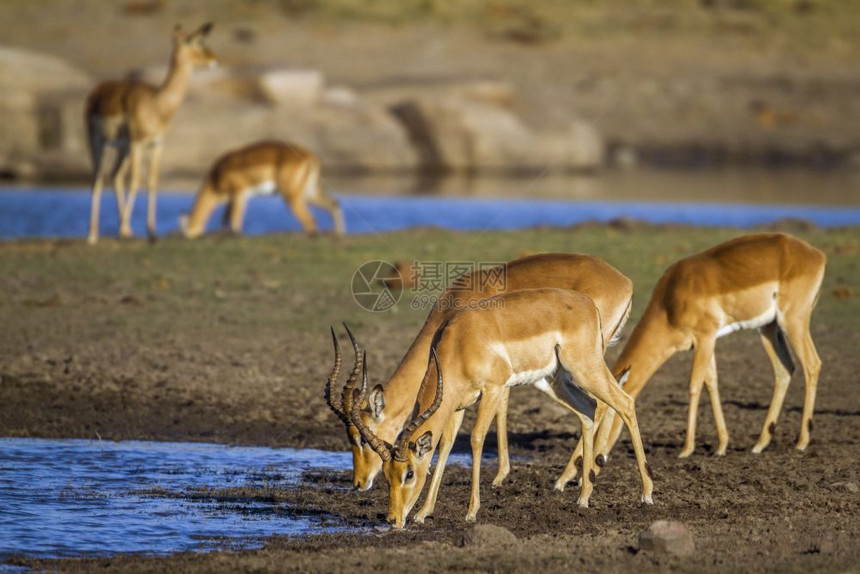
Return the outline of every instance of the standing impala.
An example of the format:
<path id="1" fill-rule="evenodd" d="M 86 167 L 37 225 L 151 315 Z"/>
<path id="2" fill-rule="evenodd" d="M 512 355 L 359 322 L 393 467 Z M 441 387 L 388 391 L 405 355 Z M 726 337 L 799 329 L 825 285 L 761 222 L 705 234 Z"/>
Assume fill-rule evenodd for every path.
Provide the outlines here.
<path id="1" fill-rule="evenodd" d="M 641 501 L 651 505 L 653 487 L 638 428 L 633 399 L 620 388 L 602 357 L 606 347 L 599 312 L 593 301 L 583 294 L 559 289 L 527 289 L 493 297 L 501 304 L 481 309 L 459 311 L 444 322 L 434 335 L 431 351 L 433 357 L 419 391 L 415 411 L 422 413 L 408 423 L 394 445 L 382 440 L 361 422 L 358 400 L 359 388 L 353 391 L 354 422 L 365 440 L 383 459 L 383 472 L 389 484 L 389 524 L 402 528 L 423 487 L 434 451 L 449 420 L 480 399 L 477 417 L 471 437 L 473 463 L 471 493 L 467 521 L 474 521 L 480 505 L 480 463 L 485 435 L 507 387 L 530 384 L 546 384 L 566 406 L 582 419 L 583 473 L 592 479 L 583 481 L 578 504 L 587 508 L 593 486 L 593 456 L 594 420 L 602 417 L 607 405 L 618 413 L 627 426 L 632 436 L 642 483 Z M 437 379 L 436 387 L 426 382 Z"/>
<path id="2" fill-rule="evenodd" d="M 103 180 L 112 173 L 120 221 L 120 237 L 132 237 L 131 217 L 140 181 L 144 151 L 149 151 L 147 228 L 150 239 L 155 238 L 156 210 L 156 193 L 164 135 L 185 97 L 190 76 L 195 67 L 216 65 L 215 55 L 203 42 L 213 25 L 209 23 L 187 35 L 177 26 L 173 33 L 174 45 L 167 77 L 160 86 L 130 81 L 112 81 L 101 84 L 89 95 L 85 110 L 89 147 L 94 169 L 91 212 L 88 243 L 97 243 L 99 231 L 99 212 Z M 115 156 L 111 166 L 104 152 L 108 146 L 115 148 Z M 130 166 L 129 197 L 125 197 L 124 184 Z"/>
<path id="3" fill-rule="evenodd" d="M 418 390 L 427 368 L 427 359 L 434 333 L 442 323 L 458 309 L 470 308 L 476 301 L 501 293 L 531 288 L 552 287 L 576 291 L 591 297 L 599 310 L 603 321 L 603 337 L 607 342 L 617 337 L 629 315 L 632 302 L 632 282 L 617 270 L 599 258 L 577 254 L 541 254 L 514 260 L 502 268 L 483 269 L 461 277 L 439 298 L 421 330 L 385 387 L 378 385 L 368 393 L 362 388 L 360 418 L 362 423 L 383 441 L 394 442 L 412 412 Z M 341 404 L 331 400 L 331 385 L 338 375 L 335 369 L 326 386 L 326 395 L 329 406 L 344 423 L 353 453 L 353 483 L 357 490 L 368 490 L 382 467 L 382 459 L 362 437 L 350 416 L 352 387 L 358 382 L 353 376 L 343 389 Z M 421 520 L 432 513 L 446 459 L 452 447 L 464 413 L 460 411 L 443 434 L 439 462 L 434 473 L 430 494 L 417 518 Z M 499 470 L 492 484 L 500 485 L 509 472 L 506 423 L 508 391 L 504 390 L 500 400 L 497 419 Z M 356 366 L 353 372 L 360 372 L 361 354 L 353 339 L 356 355 Z M 565 475 L 577 472 L 573 457 Z M 503 284 L 489 280 L 502 272 Z M 340 363 L 340 355 L 335 342 L 336 368 Z"/>
<path id="4" fill-rule="evenodd" d="M 183 234 L 189 238 L 196 238 L 203 233 L 213 210 L 221 203 L 226 201 L 228 205 L 225 219 L 233 233 L 240 234 L 248 198 L 257 194 L 279 193 L 293 212 L 306 232 L 313 233 L 317 230 L 314 219 L 308 208 L 308 203 L 324 208 L 333 216 L 336 234 L 343 234 L 345 230 L 341 208 L 337 202 L 323 193 L 319 184 L 320 162 L 314 154 L 295 145 L 276 141 L 261 141 L 227 153 L 215 162 L 196 196 L 190 216 L 183 216 L 180 221 Z"/>
<path id="5" fill-rule="evenodd" d="M 659 280 L 646 310 L 615 365 L 614 374 L 624 381 L 624 390 L 637 397 L 655 371 L 675 353 L 693 349 L 694 355 L 689 385 L 689 411 L 685 444 L 679 456 L 687 457 L 694 452 L 698 404 L 703 384 L 709 392 L 718 438 L 717 456 L 725 454 L 729 438 L 720 401 L 714 347 L 718 338 L 742 329 L 757 329 L 775 373 L 774 392 L 761 434 L 751 452 L 759 453 L 770 443 L 789 383 L 795 367 L 789 352 L 789 343 L 799 360 L 805 373 L 805 398 L 797 449 L 804 450 L 809 443 L 817 384 L 822 365 L 809 332 L 810 319 L 824 277 L 826 258 L 824 253 L 798 238 L 780 233 L 741 236 L 675 263 L 667 269 Z M 596 445 L 599 452 L 607 457 L 622 430 L 610 413 L 600 426 Z"/>

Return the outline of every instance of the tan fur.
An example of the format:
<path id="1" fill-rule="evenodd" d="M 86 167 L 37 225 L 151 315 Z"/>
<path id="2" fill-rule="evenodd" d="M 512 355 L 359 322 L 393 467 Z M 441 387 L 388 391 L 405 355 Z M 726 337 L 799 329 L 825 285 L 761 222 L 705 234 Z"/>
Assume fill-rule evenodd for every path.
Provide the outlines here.
<path id="1" fill-rule="evenodd" d="M 87 99 L 85 110 L 89 146 L 94 169 L 90 226 L 88 242 L 92 244 L 98 241 L 99 209 L 104 178 L 112 173 L 120 221 L 120 236 L 131 237 L 131 216 L 140 180 L 144 153 L 149 151 L 147 228 L 150 238 L 155 237 L 157 183 L 163 147 L 162 139 L 184 99 L 190 74 L 195 67 L 213 65 L 216 59 L 210 49 L 203 44 L 203 39 L 211 29 L 211 25 L 205 25 L 193 33 L 185 34 L 178 29 L 172 34 L 174 43 L 170 66 L 166 79 L 160 86 L 130 81 L 108 81 L 96 87 Z M 105 153 L 108 147 L 115 148 L 114 158 L 111 166 Z M 124 189 L 127 174 L 129 178 L 128 198 Z"/>
<path id="2" fill-rule="evenodd" d="M 580 292 L 591 297 L 601 313 L 605 340 L 609 340 L 615 332 L 620 331 L 627 317 L 632 296 L 632 282 L 610 265 L 596 257 L 577 254 L 541 254 L 517 259 L 507 264 L 504 290 L 508 292 L 531 288 L 552 287 Z M 472 302 L 496 295 L 502 292 L 483 279 L 491 271 L 485 270 L 463 276 L 441 295 L 420 332 L 384 388 L 385 405 L 381 417 L 376 417 L 366 405 L 361 420 L 383 440 L 393 442 L 412 410 L 418 389 L 427 367 L 427 358 L 434 333 L 445 320 L 454 314 L 456 308 L 465 308 Z M 362 442 L 359 432 L 354 426 L 348 426 L 347 431 L 353 454 L 353 483 L 360 490 L 369 489 L 382 466 L 382 460 L 370 446 Z M 440 444 L 440 458 L 435 470 L 428 497 L 417 518 L 421 520 L 432 513 L 446 461 L 463 417 L 458 420 L 451 419 Z M 508 393 L 507 388 L 503 393 L 497 415 L 499 470 L 492 484 L 499 486 L 510 471 L 506 425 Z"/>
<path id="3" fill-rule="evenodd" d="M 307 233 L 316 232 L 316 224 L 307 203 L 321 207 L 330 213 L 335 223 L 335 230 L 339 235 L 345 232 L 341 208 L 335 200 L 323 194 L 318 182 L 320 163 L 315 155 L 297 145 L 275 141 L 261 141 L 224 154 L 214 164 L 197 194 L 190 216 L 182 219 L 182 231 L 187 238 L 195 238 L 203 234 L 212 212 L 220 203 L 228 202 L 227 220 L 233 233 L 241 232 L 249 191 L 267 182 L 271 183 L 293 212 Z"/>
<path id="4" fill-rule="evenodd" d="M 485 309 L 458 311 L 439 330 L 435 348 L 440 361 L 444 382 L 440 407 L 409 436 L 401 439 L 410 441 L 404 461 L 393 457 L 383 463 L 383 472 L 389 484 L 389 521 L 395 528 L 402 528 L 423 487 L 433 453 L 450 420 L 461 415 L 462 410 L 480 400 L 477 419 L 471 437 L 473 460 L 480 462 L 485 436 L 507 384 L 518 374 L 539 372 L 553 364 L 570 375 L 577 386 L 599 401 L 594 420 L 577 412 L 582 422 L 584 451 L 583 471 L 587 477 L 592 469 L 594 421 L 601 417 L 607 406 L 618 412 L 629 428 L 634 444 L 642 482 L 642 500 L 650 504 L 653 486 L 648 472 L 635 414 L 633 398 L 621 390 L 603 359 L 605 347 L 599 310 L 588 296 L 572 291 L 556 289 L 526 289 L 494 297 L 502 304 Z M 479 508 L 480 464 L 472 464 L 472 490 L 467 520 L 474 521 Z M 432 384 L 423 384 L 417 400 L 415 412 L 423 412 L 437 397 L 437 387 Z M 587 480 L 583 482 L 579 505 L 587 508 L 593 485 Z M 433 381 L 438 374 L 432 361 L 423 379 Z M 429 448 L 422 450 L 420 444 L 428 444 Z"/>
<path id="5" fill-rule="evenodd" d="M 760 452 L 769 444 L 791 376 L 779 359 L 774 348 L 777 333 L 782 330 L 804 369 L 806 387 L 801 429 L 796 448 L 803 451 L 809 443 L 809 431 L 821 362 L 811 339 L 809 328 L 812 311 L 824 276 L 826 260 L 824 253 L 798 238 L 782 233 L 744 235 L 675 263 L 666 270 L 655 288 L 648 306 L 613 369 L 616 376 L 628 371 L 629 377 L 624 387 L 632 396 L 637 397 L 652 375 L 666 360 L 679 351 L 694 350 L 694 360 L 689 385 L 689 412 L 686 441 L 680 457 L 688 457 L 694 450 L 697 406 L 703 384 L 708 389 L 718 434 L 717 455 L 725 454 L 728 440 L 718 389 L 714 347 L 718 330 L 725 325 L 760 317 L 775 305 L 778 312 L 775 324 L 760 327 L 762 340 L 775 372 L 774 392 L 760 437 L 753 449 L 754 454 Z M 620 434 L 620 425 L 610 417 L 601 425 L 597 443 L 598 450 L 607 457 Z"/>

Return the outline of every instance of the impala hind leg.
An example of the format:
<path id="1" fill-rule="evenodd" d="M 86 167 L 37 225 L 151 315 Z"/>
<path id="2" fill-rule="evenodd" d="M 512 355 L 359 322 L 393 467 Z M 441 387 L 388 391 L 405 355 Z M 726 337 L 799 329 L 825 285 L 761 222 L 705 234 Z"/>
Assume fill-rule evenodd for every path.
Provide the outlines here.
<path id="1" fill-rule="evenodd" d="M 160 166 L 163 150 L 163 145 L 159 144 L 155 144 L 152 148 L 148 172 L 147 189 L 148 200 L 147 207 L 147 229 L 149 240 L 154 241 L 156 237 L 156 219 L 157 221 L 156 203 L 157 191 Z"/>
<path id="2" fill-rule="evenodd" d="M 805 450 L 808 445 L 813 425 L 812 421 L 818 380 L 822 363 L 812 340 L 809 330 L 809 316 L 789 321 L 786 325 L 786 333 L 792 347 L 796 352 L 803 368 L 805 379 L 805 393 L 801 427 L 796 447 L 799 451 Z"/>
<path id="3" fill-rule="evenodd" d="M 474 522 L 480 506 L 480 470 L 483 447 L 487 432 L 499 407 L 503 388 L 496 387 L 484 390 L 479 404 L 477 418 L 471 433 L 472 461 L 472 478 L 469 508 L 466 518 L 466 522 Z"/>
<path id="4" fill-rule="evenodd" d="M 104 159 L 104 148 L 103 139 L 97 137 L 91 144 L 93 148 L 94 173 L 91 196 L 91 208 L 89 230 L 87 241 L 90 245 L 98 242 L 101 197 L 103 186 L 103 182 L 106 176 L 106 163 Z"/>
<path id="5" fill-rule="evenodd" d="M 634 399 L 621 388 L 603 361 L 601 355 L 599 364 L 581 365 L 581 369 L 571 370 L 582 363 L 582 354 L 578 355 L 568 349 L 563 349 L 559 357 L 564 368 L 570 370 L 575 380 L 580 381 L 582 388 L 596 398 L 598 402 L 594 417 L 604 413 L 598 411 L 604 407 L 601 403 L 615 411 L 627 427 L 633 444 L 642 483 L 642 491 L 641 500 L 647 504 L 652 504 L 653 484 L 650 468 L 647 463 L 636 416 Z M 585 458 L 585 441 L 583 441 L 583 473 L 589 461 Z"/>
<path id="6" fill-rule="evenodd" d="M 435 466 L 427 496 L 423 505 L 419 512 L 415 516 L 414 521 L 419 524 L 424 522 L 426 518 L 433 515 L 438 494 L 441 484 L 442 477 L 447 463 L 448 458 L 454 444 L 465 414 L 465 410 L 461 410 L 455 412 L 449 420 L 444 429 L 440 438 L 439 448 L 437 461 Z"/>
<path id="7" fill-rule="evenodd" d="M 702 389 L 710 371 L 715 341 L 713 337 L 707 338 L 703 337 L 696 343 L 691 374 L 689 384 L 689 402 L 688 419 L 685 443 L 683 449 L 679 454 L 679 458 L 689 457 L 695 449 L 695 438 L 697 423 L 697 416 L 699 401 Z"/>
<path id="8" fill-rule="evenodd" d="M 752 449 L 752 453 L 761 453 L 771 442 L 795 366 L 791 358 L 785 336 L 778 324 L 775 321 L 761 329 L 760 334 L 764 348 L 772 364 L 775 379 L 773 395 L 760 437 Z"/>
<path id="9" fill-rule="evenodd" d="M 507 431 L 507 414 L 509 403 L 509 398 L 510 388 L 504 387 L 496 416 L 497 445 L 498 461 L 498 471 L 492 483 L 493 487 L 497 487 L 501 485 L 510 472 L 510 466 Z"/>

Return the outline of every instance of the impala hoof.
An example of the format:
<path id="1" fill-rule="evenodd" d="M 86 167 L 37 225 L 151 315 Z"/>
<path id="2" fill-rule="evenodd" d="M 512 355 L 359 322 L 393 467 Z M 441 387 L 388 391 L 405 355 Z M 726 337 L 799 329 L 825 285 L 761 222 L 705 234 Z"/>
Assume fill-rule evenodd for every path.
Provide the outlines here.
<path id="1" fill-rule="evenodd" d="M 559 492 L 563 492 L 568 482 L 568 480 L 560 478 L 556 482 L 553 489 Z"/>
<path id="2" fill-rule="evenodd" d="M 468 523 L 472 523 L 476 522 L 476 515 L 471 514 L 467 514 L 465 521 Z"/>
<path id="3" fill-rule="evenodd" d="M 580 498 L 577 502 L 578 506 L 585 509 L 589 508 L 589 500 L 587 499 Z"/>
<path id="4" fill-rule="evenodd" d="M 86 240 L 89 245 L 95 245 L 98 241 L 98 236 L 96 235 L 89 235 Z"/>
<path id="5" fill-rule="evenodd" d="M 643 495 L 641 498 L 641 502 L 647 505 L 653 505 L 653 499 L 651 495 Z"/>
<path id="6" fill-rule="evenodd" d="M 687 458 L 693 454 L 694 449 L 686 449 L 680 452 L 677 458 Z"/>
<path id="7" fill-rule="evenodd" d="M 751 450 L 751 453 L 755 454 L 759 454 L 766 448 L 767 444 L 768 443 L 762 444 L 757 443 Z"/>

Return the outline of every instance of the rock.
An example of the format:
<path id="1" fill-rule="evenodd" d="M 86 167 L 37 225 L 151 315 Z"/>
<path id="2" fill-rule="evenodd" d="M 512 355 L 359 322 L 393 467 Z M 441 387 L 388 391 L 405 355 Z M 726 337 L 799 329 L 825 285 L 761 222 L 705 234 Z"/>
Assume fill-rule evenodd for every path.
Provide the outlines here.
<path id="1" fill-rule="evenodd" d="M 506 528 L 489 524 L 481 524 L 474 526 L 465 532 L 460 541 L 460 545 L 465 547 L 476 546 L 500 546 L 517 542 L 517 537 L 510 531 Z"/>
<path id="2" fill-rule="evenodd" d="M 428 171 L 463 171 L 486 170 L 515 172 L 522 171 L 539 171 L 549 167 L 561 169 L 585 170 L 599 168 L 604 160 L 604 145 L 597 131 L 583 121 L 575 121 L 565 128 L 552 131 L 534 132 L 528 127 L 508 108 L 495 103 L 454 96 L 438 98 L 421 97 L 394 105 L 391 110 L 405 126 L 418 153 L 422 167 Z"/>
<path id="3" fill-rule="evenodd" d="M 92 87 L 93 81 L 86 73 L 57 58 L 21 49 L 0 47 L 0 92 L 4 93 L 0 101 L 0 171 L 12 177 L 23 178 L 41 175 L 46 165 L 51 167 L 49 175 L 65 176 L 69 174 L 81 175 L 89 170 L 82 118 L 83 106 L 87 91 Z"/>
<path id="4" fill-rule="evenodd" d="M 88 74 L 59 58 L 23 49 L 0 46 L 0 89 L 5 95 L 11 92 L 23 92 L 31 94 L 39 94 L 59 90 L 82 89 L 89 89 L 94 85 L 93 80 Z"/>
<path id="5" fill-rule="evenodd" d="M 692 535 L 682 523 L 676 521 L 660 520 L 651 524 L 648 529 L 639 534 L 639 545 L 640 549 L 682 557 L 693 555 L 695 547 Z"/>
<path id="6" fill-rule="evenodd" d="M 322 73 L 317 70 L 298 70 L 276 69 L 262 73 L 258 79 L 261 94 L 267 102 L 275 105 L 292 106 L 312 106 L 320 101 L 324 82 Z"/>

